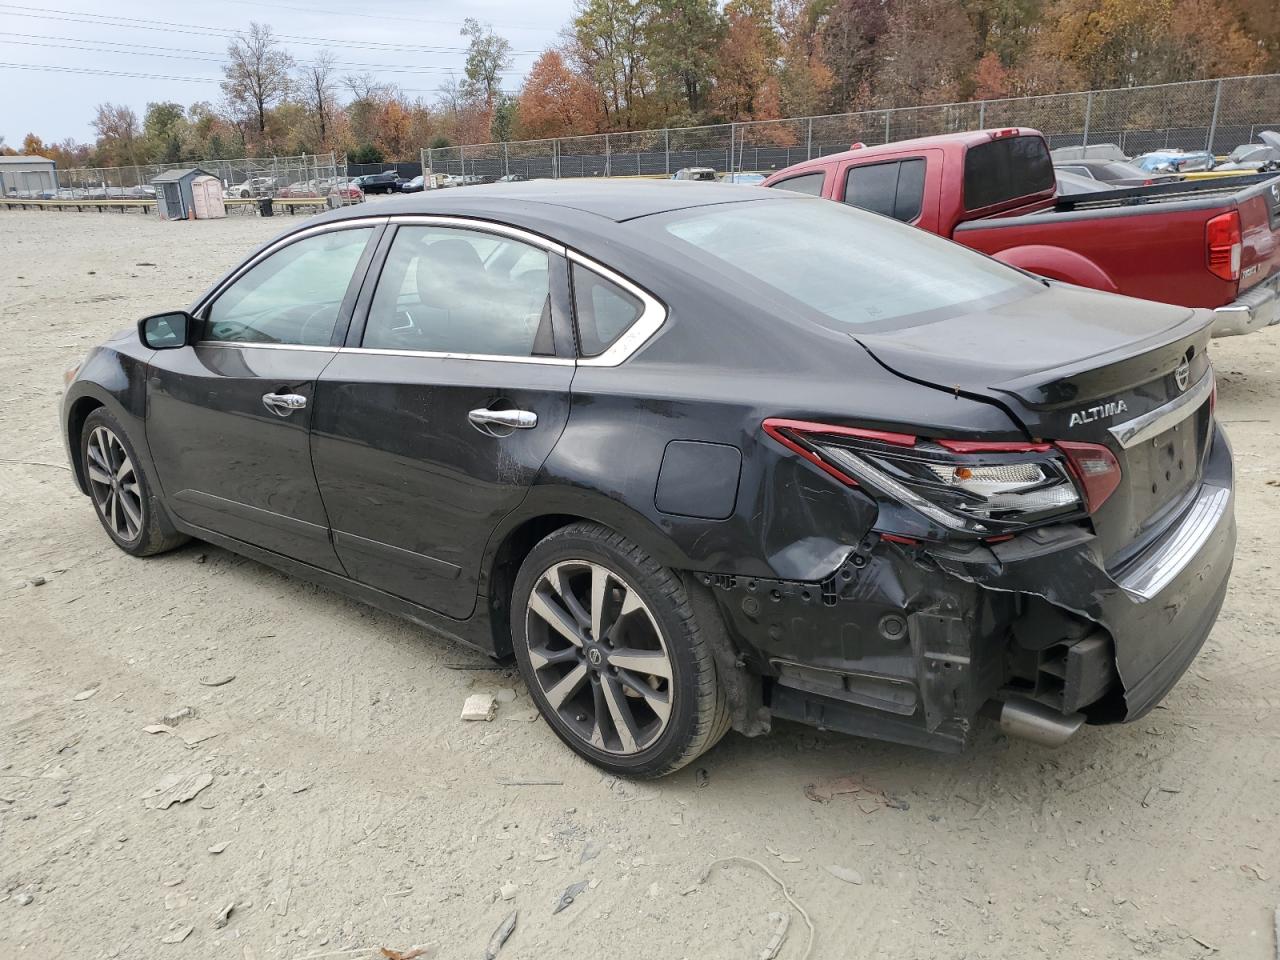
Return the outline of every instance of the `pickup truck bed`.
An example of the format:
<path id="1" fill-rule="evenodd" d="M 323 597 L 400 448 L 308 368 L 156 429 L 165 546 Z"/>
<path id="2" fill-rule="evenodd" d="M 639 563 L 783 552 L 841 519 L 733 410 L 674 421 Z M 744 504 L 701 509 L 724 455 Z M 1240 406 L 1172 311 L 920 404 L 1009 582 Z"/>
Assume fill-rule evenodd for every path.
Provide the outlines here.
<path id="1" fill-rule="evenodd" d="M 1037 274 L 1105 291 L 1215 311 L 1214 336 L 1245 334 L 1280 321 L 1280 175 L 1250 174 L 1223 180 L 1186 181 L 1062 197 L 1057 196 L 1047 146 L 1035 130 L 975 131 L 859 149 L 798 164 L 772 175 L 763 185 L 796 189 L 894 216 Z"/>

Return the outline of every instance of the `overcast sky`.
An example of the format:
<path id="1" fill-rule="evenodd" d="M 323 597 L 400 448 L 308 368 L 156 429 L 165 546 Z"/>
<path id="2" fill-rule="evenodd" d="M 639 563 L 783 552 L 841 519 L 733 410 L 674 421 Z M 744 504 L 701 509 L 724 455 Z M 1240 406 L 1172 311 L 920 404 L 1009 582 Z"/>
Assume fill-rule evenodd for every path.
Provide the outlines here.
<path id="1" fill-rule="evenodd" d="M 552 44 L 572 13 L 572 0 L 537 0 L 532 4 L 507 0 L 466 0 L 465 4 L 440 0 L 307 0 L 202 0 L 198 3 L 159 3 L 154 0 L 36 0 L 39 6 L 0 1 L 0 132 L 9 146 L 18 147 L 26 133 L 34 132 L 48 143 L 69 137 L 92 142 L 95 105 L 107 101 L 131 105 L 141 118 L 148 101 L 220 102 L 221 61 L 231 34 L 254 20 L 270 24 L 295 60 L 306 61 L 327 47 L 336 55 L 342 73 L 374 72 L 384 82 L 394 82 L 410 96 L 434 100 L 439 86 L 452 72 L 460 76 L 465 41 L 458 33 L 462 18 L 468 15 L 489 23 L 510 41 L 515 52 L 513 71 L 504 78 L 504 86 L 513 92 L 539 51 Z"/>

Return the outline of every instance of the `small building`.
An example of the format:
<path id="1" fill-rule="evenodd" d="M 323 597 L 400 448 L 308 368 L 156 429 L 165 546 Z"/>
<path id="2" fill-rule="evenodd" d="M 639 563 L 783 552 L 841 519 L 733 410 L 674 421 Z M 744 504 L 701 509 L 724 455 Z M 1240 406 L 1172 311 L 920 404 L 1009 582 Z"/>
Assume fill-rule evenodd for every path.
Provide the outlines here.
<path id="1" fill-rule="evenodd" d="M 175 220 L 220 218 L 226 215 L 221 182 L 214 176 L 199 168 L 168 170 L 150 181 L 156 187 L 157 213 L 163 219 Z"/>
<path id="2" fill-rule="evenodd" d="M 45 199 L 55 197 L 58 190 L 55 162 L 43 157 L 31 155 L 0 156 L 0 195 L 8 198 Z"/>

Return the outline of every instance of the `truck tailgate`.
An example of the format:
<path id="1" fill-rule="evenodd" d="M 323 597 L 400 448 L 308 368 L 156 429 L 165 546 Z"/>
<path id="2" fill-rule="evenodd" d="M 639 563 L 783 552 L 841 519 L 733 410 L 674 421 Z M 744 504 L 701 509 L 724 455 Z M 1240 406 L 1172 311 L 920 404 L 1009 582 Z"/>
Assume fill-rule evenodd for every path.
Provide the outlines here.
<path id="1" fill-rule="evenodd" d="M 1280 177 L 1276 177 L 1246 189 L 1236 196 L 1241 220 L 1242 245 L 1240 292 L 1244 292 L 1280 272 Z"/>

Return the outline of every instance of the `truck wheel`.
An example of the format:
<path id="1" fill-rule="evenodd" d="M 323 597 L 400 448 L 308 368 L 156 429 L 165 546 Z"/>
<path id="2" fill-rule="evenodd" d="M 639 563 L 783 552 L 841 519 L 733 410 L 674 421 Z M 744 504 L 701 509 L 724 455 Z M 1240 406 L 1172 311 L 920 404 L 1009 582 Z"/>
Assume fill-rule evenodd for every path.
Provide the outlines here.
<path id="1" fill-rule="evenodd" d="M 634 543 L 599 524 L 581 523 L 558 529 L 536 545 L 522 564 L 513 589 L 511 628 L 516 659 L 535 704 L 557 735 L 574 751 L 608 772 L 635 778 L 654 778 L 673 772 L 711 748 L 729 728 L 729 707 L 716 673 L 712 652 L 702 635 L 682 583 L 673 572 L 659 565 Z"/>

